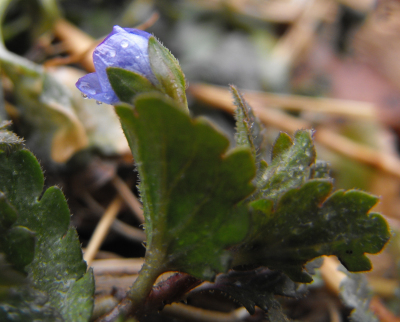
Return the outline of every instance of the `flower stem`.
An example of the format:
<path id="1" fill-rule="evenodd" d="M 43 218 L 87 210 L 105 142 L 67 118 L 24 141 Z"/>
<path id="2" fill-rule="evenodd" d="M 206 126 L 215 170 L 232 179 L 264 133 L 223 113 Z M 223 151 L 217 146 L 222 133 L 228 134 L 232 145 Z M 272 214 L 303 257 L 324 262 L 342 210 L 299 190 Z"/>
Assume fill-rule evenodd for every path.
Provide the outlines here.
<path id="1" fill-rule="evenodd" d="M 161 256 L 148 251 L 146 254 L 146 258 L 138 277 L 131 287 L 127 294 L 132 303 L 132 310 L 133 312 L 137 311 L 141 308 L 147 297 L 151 291 L 155 282 L 160 274 L 161 274 L 165 271 L 163 267 L 163 261 L 164 255 Z"/>
<path id="2" fill-rule="evenodd" d="M 95 321 L 98 322 L 115 322 L 121 315 L 126 317 L 131 316 L 139 316 L 146 311 L 145 302 L 152 289 L 154 284 L 159 276 L 166 271 L 164 265 L 165 254 L 159 252 L 155 252 L 148 249 L 146 253 L 145 261 L 141 269 L 137 278 L 127 293 L 127 297 L 123 300 L 110 312 L 106 315 Z"/>

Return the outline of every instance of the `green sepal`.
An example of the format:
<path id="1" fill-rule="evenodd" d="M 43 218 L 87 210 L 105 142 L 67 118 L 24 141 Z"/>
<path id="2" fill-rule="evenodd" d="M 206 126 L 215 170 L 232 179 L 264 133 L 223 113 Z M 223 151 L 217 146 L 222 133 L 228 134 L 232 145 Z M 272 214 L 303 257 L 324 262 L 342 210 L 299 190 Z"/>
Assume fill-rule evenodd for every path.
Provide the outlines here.
<path id="1" fill-rule="evenodd" d="M 181 108 L 178 103 L 163 95 L 153 93 L 139 95 L 134 102 L 135 108 L 125 105 L 116 107 L 116 111 L 120 118 L 122 126 L 132 150 L 138 168 L 140 180 L 140 192 L 143 203 L 146 224 L 147 244 L 146 261 L 153 262 L 152 256 L 157 256 L 158 266 L 162 266 L 164 270 L 176 270 L 185 272 L 201 279 L 212 280 L 216 273 L 226 271 L 230 263 L 230 254 L 226 249 L 238 243 L 247 235 L 249 219 L 247 205 L 239 203 L 254 191 L 251 181 L 255 174 L 254 160 L 248 148 L 237 148 L 228 152 L 229 140 L 203 118 L 193 120 Z"/>
<path id="2" fill-rule="evenodd" d="M 146 78 L 140 74 L 135 72 L 126 70 L 121 68 L 113 67 L 108 67 L 106 70 L 111 85 L 114 91 L 120 100 L 127 103 L 132 103 L 134 98 L 138 94 L 157 90 L 156 89 L 155 86 Z"/>
<path id="3" fill-rule="evenodd" d="M 345 267 L 350 271 L 366 271 L 371 269 L 371 264 L 365 253 L 375 254 L 380 252 L 390 237 L 387 222 L 378 214 L 369 212 L 379 199 L 366 193 L 354 190 L 346 191 L 340 190 L 328 197 L 333 185 L 329 181 L 320 179 L 313 179 L 297 189 L 290 190 L 281 197 L 274 208 L 274 201 L 265 199 L 257 200 L 251 203 L 253 210 L 253 227 L 250 233 L 238 249 L 234 261 L 234 265 L 249 265 L 264 266 L 282 271 L 295 281 L 302 282 L 310 282 L 312 277 L 303 271 L 304 266 L 309 260 L 324 255 L 336 255 Z"/>
<path id="4" fill-rule="evenodd" d="M 159 83 L 156 85 L 158 89 L 172 98 L 181 104 L 180 108 L 188 113 L 186 94 L 186 84 L 185 77 L 177 60 L 168 49 L 161 45 L 155 37 L 151 36 L 149 39 L 148 46 L 149 59 L 151 68 Z"/>

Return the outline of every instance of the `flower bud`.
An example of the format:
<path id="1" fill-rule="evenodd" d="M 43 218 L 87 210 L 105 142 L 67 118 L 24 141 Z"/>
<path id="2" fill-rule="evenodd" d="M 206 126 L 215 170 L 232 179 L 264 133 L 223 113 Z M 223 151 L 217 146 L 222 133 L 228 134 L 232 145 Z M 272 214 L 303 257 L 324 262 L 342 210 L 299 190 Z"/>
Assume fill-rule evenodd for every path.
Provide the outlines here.
<path id="1" fill-rule="evenodd" d="M 151 34 L 137 29 L 122 28 L 118 26 L 114 26 L 113 30 L 96 48 L 93 53 L 93 60 L 96 72 L 88 74 L 78 80 L 76 84 L 77 88 L 86 96 L 108 104 L 114 104 L 120 101 L 113 89 L 109 81 L 106 69 L 109 67 L 117 67 L 137 73 L 148 79 L 152 84 L 156 84 L 157 80 L 151 69 L 148 54 L 148 40 Z"/>
<path id="2" fill-rule="evenodd" d="M 185 79 L 177 61 L 168 50 L 164 47 L 149 33 L 135 29 L 114 26 L 113 30 L 93 52 L 93 60 L 96 72 L 86 75 L 78 80 L 75 86 L 87 97 L 109 104 L 115 104 L 121 101 L 130 102 L 135 95 L 148 91 L 160 91 L 174 99 L 187 109 L 185 90 Z"/>

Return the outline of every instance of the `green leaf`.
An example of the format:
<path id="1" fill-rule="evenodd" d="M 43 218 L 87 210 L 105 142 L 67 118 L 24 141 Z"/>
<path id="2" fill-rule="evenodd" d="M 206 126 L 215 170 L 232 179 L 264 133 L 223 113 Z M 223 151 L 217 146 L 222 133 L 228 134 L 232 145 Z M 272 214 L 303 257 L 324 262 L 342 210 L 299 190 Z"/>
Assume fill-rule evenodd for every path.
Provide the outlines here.
<path id="1" fill-rule="evenodd" d="M 177 60 L 171 53 L 170 51 L 158 42 L 156 38 L 152 36 L 149 38 L 148 49 L 151 69 L 159 82 L 157 88 L 181 104 L 180 108 L 188 112 L 186 96 L 186 84 L 185 77 Z"/>
<path id="2" fill-rule="evenodd" d="M 272 154 L 272 160 L 276 159 L 277 157 L 281 156 L 293 146 L 293 142 L 291 138 L 288 134 L 284 132 L 280 132 L 277 138 L 273 147 Z"/>
<path id="3" fill-rule="evenodd" d="M 377 198 L 363 192 L 354 190 L 346 191 L 338 191 L 328 197 L 332 187 L 331 183 L 325 180 L 315 179 L 306 183 L 299 188 L 290 190 L 281 197 L 275 208 L 272 200 L 262 199 L 250 203 L 253 208 L 253 229 L 237 251 L 234 265 L 252 265 L 266 266 L 272 269 L 282 270 L 295 281 L 304 282 L 309 282 L 313 279 L 306 273 L 302 271 L 307 261 L 322 255 L 336 255 L 345 267 L 351 271 L 366 271 L 371 269 L 371 264 L 365 253 L 375 254 L 379 252 L 390 238 L 387 222 L 378 214 L 368 212 L 376 204 Z"/>
<path id="4" fill-rule="evenodd" d="M 26 265 L 30 264 L 34 258 L 35 241 L 34 234 L 27 228 L 15 225 L 18 217 L 16 210 L 9 203 L 6 199 L 4 194 L 0 192 L 0 252 L 4 252 L 5 254 L 0 253 L 0 321 L 31 321 L 35 320 L 46 321 L 57 321 L 57 316 L 55 311 L 47 304 L 47 296 L 40 292 L 32 288 L 26 275 L 25 269 Z M 41 298 L 46 300 L 41 302 Z"/>
<path id="5" fill-rule="evenodd" d="M 5 129 L 6 127 L 11 125 L 11 121 L 4 121 L 0 123 L 0 150 L 4 151 L 8 153 L 9 153 L 15 150 L 22 148 L 24 140 L 20 138 L 14 133 Z"/>
<path id="6" fill-rule="evenodd" d="M 114 91 L 122 102 L 131 103 L 133 102 L 134 97 L 138 94 L 146 92 L 155 91 L 156 89 L 154 85 L 145 77 L 137 73 L 120 68 L 114 67 L 108 67 L 107 72 L 108 78 Z"/>
<path id="7" fill-rule="evenodd" d="M 300 186 L 312 178 L 316 155 L 311 130 L 296 131 L 293 143 L 286 133 L 280 133 L 273 148 L 272 162 L 269 166 L 264 168 L 262 172 L 257 177 L 257 191 L 253 198 L 268 198 L 275 201 L 285 192 L 289 190 Z"/>
<path id="8" fill-rule="evenodd" d="M 235 104 L 237 107 L 235 115 L 236 121 L 236 142 L 237 146 L 242 146 L 249 147 L 256 162 L 257 168 L 260 168 L 260 163 L 265 153 L 266 144 L 265 129 L 264 125 L 262 124 L 254 114 L 251 107 L 245 100 L 240 92 L 235 86 L 231 85 L 230 88 L 233 95 Z"/>
<path id="9" fill-rule="evenodd" d="M 379 320 L 369 309 L 370 300 L 372 295 L 370 290 L 368 284 L 366 277 L 362 274 L 353 274 L 346 271 L 345 269 L 341 268 L 340 270 L 346 273 L 347 277 L 341 282 L 340 287 L 340 293 L 339 295 L 344 305 L 352 309 L 353 309 L 350 316 L 350 320 L 354 322 L 378 322 Z"/>
<path id="10" fill-rule="evenodd" d="M 34 258 L 32 262 L 25 268 L 30 277 L 31 289 L 28 293 L 32 293 L 33 288 L 37 294 L 39 291 L 49 302 L 42 305 L 49 305 L 67 321 L 87 321 L 91 314 L 93 302 L 92 297 L 94 290 L 92 271 L 86 272 L 86 264 L 83 260 L 79 241 L 75 230 L 70 225 L 70 213 L 64 195 L 58 187 L 52 187 L 46 190 L 40 200 L 44 183 L 44 178 L 39 164 L 34 156 L 28 151 L 23 149 L 12 153 L 8 155 L 0 151 L 0 189 L 4 194 L 9 202 L 18 214 L 16 224 L 26 227 L 35 233 L 36 243 Z M 74 312 L 77 307 L 79 311 Z"/>
<path id="11" fill-rule="evenodd" d="M 138 96 L 135 101 L 135 108 L 128 106 L 117 106 L 116 110 L 121 120 L 122 126 L 132 150 L 138 169 L 141 182 L 140 189 L 146 222 L 147 246 L 146 261 L 154 262 L 153 257 L 158 257 L 157 265 L 163 270 L 179 270 L 190 274 L 201 279 L 211 280 L 217 272 L 224 272 L 229 268 L 230 256 L 226 249 L 231 246 L 238 243 L 245 237 L 248 230 L 248 208 L 240 202 L 253 192 L 254 188 L 250 182 L 255 174 L 254 161 L 249 150 L 245 148 L 237 148 L 228 152 L 229 140 L 209 124 L 206 120 L 200 118 L 193 120 L 173 101 L 164 96 L 152 94 Z"/>
<path id="12" fill-rule="evenodd" d="M 0 253 L 0 309 L 1 307 L 1 302 L 5 300 L 9 294 L 10 286 L 16 286 L 27 283 L 25 274 L 15 270 L 12 266 L 6 259 L 4 254 Z"/>
<path id="13" fill-rule="evenodd" d="M 13 288 L 7 295 L 4 303 L 0 302 L 0 320 L 10 322 L 19 322 L 34 321 L 63 322 L 65 321 L 60 315 L 49 303 L 47 294 L 46 294 L 27 285 L 25 286 L 21 286 L 17 288 Z"/>

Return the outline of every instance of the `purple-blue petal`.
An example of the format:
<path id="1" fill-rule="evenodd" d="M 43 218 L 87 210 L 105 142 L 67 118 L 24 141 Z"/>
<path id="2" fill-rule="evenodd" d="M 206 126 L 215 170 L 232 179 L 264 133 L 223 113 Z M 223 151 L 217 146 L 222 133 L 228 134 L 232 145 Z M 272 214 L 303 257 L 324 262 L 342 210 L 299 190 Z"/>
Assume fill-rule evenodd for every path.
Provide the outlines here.
<path id="1" fill-rule="evenodd" d="M 111 105 L 120 102 L 114 91 L 111 88 L 111 91 L 104 91 L 101 87 L 96 73 L 91 73 L 82 77 L 77 81 L 76 86 L 80 91 L 88 97 L 104 103 L 111 104 Z"/>
<path id="2" fill-rule="evenodd" d="M 153 84 L 157 84 L 157 80 L 151 69 L 148 54 L 148 40 L 151 34 L 140 30 L 129 28 L 122 28 L 118 26 L 114 26 L 113 30 L 96 48 L 93 54 L 93 60 L 96 72 L 87 77 L 83 81 L 79 80 L 77 86 L 82 92 L 90 97 L 95 98 L 94 95 L 97 96 L 96 100 L 111 104 L 116 96 L 108 79 L 106 69 L 108 67 L 118 67 L 141 74 Z M 113 98 L 105 100 L 98 97 L 103 92 L 105 97 L 109 97 L 113 92 Z M 91 94 L 81 89 L 84 87 L 88 90 L 97 94 Z"/>

